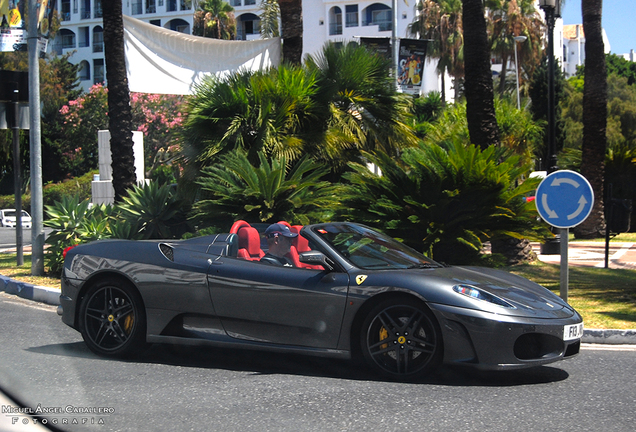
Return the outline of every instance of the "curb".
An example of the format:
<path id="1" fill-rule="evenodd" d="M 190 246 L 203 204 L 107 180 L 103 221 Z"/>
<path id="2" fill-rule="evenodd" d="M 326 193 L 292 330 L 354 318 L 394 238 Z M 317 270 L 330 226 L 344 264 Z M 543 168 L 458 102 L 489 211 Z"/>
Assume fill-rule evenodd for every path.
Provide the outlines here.
<path id="1" fill-rule="evenodd" d="M 582 343 L 601 344 L 636 344 L 636 330 L 630 329 L 631 330 L 609 329 L 584 329 L 584 333 L 581 341 Z"/>
<path id="2" fill-rule="evenodd" d="M 35 285 L 14 280 L 5 276 L 0 275 L 0 291 L 4 291 L 9 294 L 13 294 L 26 299 L 40 302 L 55 306 L 60 304 L 59 297 L 61 293 L 59 289 Z M 636 329 L 623 330 L 617 329 L 584 329 L 584 334 L 580 342 L 594 344 L 629 344 L 636 345 Z"/>
<path id="3" fill-rule="evenodd" d="M 4 276 L 0 275 L 0 291 L 4 291 L 8 294 L 12 294 L 27 299 L 51 305 L 60 305 L 59 297 L 61 293 L 60 289 L 34 285 L 29 283 L 17 281 Z"/>

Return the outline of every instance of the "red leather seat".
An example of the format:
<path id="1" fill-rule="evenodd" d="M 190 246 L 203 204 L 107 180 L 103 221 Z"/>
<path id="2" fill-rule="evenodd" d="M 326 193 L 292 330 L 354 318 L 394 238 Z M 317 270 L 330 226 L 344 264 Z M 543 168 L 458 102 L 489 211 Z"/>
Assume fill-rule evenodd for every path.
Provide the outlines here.
<path id="1" fill-rule="evenodd" d="M 247 222 L 240 220 L 233 224 L 230 233 L 238 234 L 239 242 L 238 258 L 240 258 L 252 261 L 257 261 L 265 255 L 260 246 L 260 236 L 257 230 L 249 225 Z"/>
<path id="2" fill-rule="evenodd" d="M 301 225 L 295 225 L 290 228 L 292 232 L 299 234 L 297 237 L 295 237 L 292 243 L 290 254 L 292 259 L 297 267 L 313 269 L 324 270 L 323 266 L 317 265 L 313 265 L 301 263 L 299 260 L 299 253 L 310 251 L 311 249 L 309 246 L 308 240 L 304 237 L 300 235 L 300 231 L 303 226 Z"/>

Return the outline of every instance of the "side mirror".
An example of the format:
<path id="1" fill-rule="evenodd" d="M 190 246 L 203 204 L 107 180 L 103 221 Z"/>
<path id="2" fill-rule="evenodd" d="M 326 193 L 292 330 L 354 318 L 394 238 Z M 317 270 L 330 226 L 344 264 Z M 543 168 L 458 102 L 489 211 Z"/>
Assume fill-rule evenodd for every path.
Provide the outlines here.
<path id="1" fill-rule="evenodd" d="M 299 261 L 306 264 L 313 265 L 322 265 L 326 269 L 330 271 L 334 269 L 335 265 L 331 259 L 330 259 L 320 251 L 313 250 L 311 251 L 303 252 L 299 254 Z"/>

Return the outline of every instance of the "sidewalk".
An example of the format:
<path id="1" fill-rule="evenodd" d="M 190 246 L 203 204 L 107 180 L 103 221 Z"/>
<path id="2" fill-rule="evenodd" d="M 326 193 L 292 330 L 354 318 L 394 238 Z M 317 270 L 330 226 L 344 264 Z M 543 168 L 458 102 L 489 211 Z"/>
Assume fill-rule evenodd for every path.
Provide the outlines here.
<path id="1" fill-rule="evenodd" d="M 568 242 L 568 262 L 569 266 L 592 266 L 601 268 L 605 267 L 605 242 Z M 636 270 L 636 244 L 628 242 L 610 242 L 609 246 L 608 261 L 608 267 L 612 269 L 627 269 Z M 560 254 L 552 255 L 544 255 L 540 254 L 540 243 L 531 243 L 533 250 L 541 261 L 552 264 L 560 264 L 561 260 Z"/>

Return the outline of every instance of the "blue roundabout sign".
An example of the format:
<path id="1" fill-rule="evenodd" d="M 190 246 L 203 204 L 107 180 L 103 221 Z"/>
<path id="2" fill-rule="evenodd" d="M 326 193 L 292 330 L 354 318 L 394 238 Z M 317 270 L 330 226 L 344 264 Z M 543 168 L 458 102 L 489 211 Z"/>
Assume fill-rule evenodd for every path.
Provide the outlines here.
<path id="1" fill-rule="evenodd" d="M 550 174 L 542 181 L 537 189 L 535 203 L 540 216 L 549 224 L 558 228 L 569 228 L 577 226 L 589 216 L 594 203 L 594 194 L 591 186 L 585 177 L 573 171 L 561 170 Z"/>

